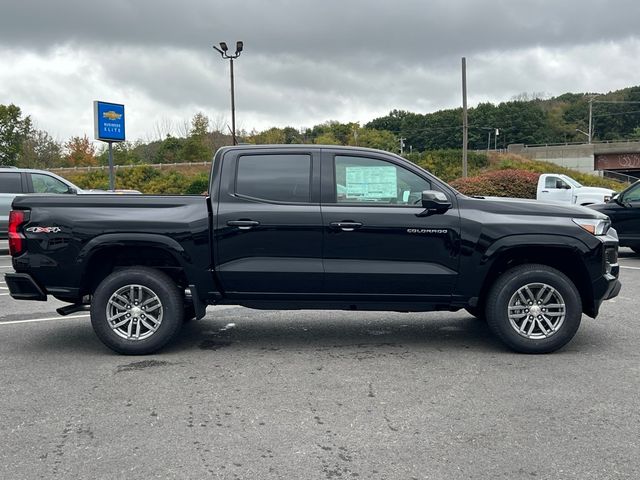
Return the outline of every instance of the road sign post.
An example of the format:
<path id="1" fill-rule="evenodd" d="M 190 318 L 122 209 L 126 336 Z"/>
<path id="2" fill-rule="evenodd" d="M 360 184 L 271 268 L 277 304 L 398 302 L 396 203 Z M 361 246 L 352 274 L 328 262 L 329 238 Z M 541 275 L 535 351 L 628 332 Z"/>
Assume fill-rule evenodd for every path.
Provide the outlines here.
<path id="1" fill-rule="evenodd" d="M 112 145 L 115 142 L 122 142 L 126 140 L 125 131 L 125 109 L 124 105 L 99 101 L 94 101 L 94 136 L 96 140 L 103 141 L 108 143 L 109 169 L 109 189 L 113 191 L 115 188 L 115 182 Z"/>

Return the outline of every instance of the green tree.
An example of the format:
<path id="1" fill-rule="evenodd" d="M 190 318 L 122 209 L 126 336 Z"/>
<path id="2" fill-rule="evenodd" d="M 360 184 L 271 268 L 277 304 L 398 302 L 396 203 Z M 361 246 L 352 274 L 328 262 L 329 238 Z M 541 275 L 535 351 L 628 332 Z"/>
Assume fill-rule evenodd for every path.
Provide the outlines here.
<path id="1" fill-rule="evenodd" d="M 208 141 L 207 137 L 209 128 L 209 118 L 201 112 L 194 114 L 191 123 L 191 129 L 184 145 L 182 153 L 182 160 L 188 162 L 197 162 L 210 160 L 212 153 L 207 145 Z"/>
<path id="2" fill-rule="evenodd" d="M 42 168 L 46 169 L 60 166 L 64 163 L 62 156 L 62 145 L 51 137 L 46 131 L 37 129 L 31 131 L 23 143 L 18 165 L 24 168 Z"/>
<path id="3" fill-rule="evenodd" d="M 21 152 L 23 143 L 28 137 L 32 129 L 32 123 L 29 116 L 22 118 L 22 113 L 20 108 L 13 104 L 7 105 L 0 104 L 0 165 L 16 165 Z"/>

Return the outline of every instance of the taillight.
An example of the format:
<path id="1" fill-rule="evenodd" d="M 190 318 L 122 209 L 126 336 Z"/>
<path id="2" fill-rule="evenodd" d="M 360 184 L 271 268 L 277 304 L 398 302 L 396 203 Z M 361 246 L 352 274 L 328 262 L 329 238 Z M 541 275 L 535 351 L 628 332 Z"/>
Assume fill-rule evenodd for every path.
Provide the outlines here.
<path id="1" fill-rule="evenodd" d="M 19 233 L 19 228 L 27 221 L 29 216 L 28 212 L 20 210 L 12 210 L 9 215 L 8 232 L 8 241 L 10 253 L 13 257 L 19 255 L 24 251 L 24 237 L 20 231 Z"/>

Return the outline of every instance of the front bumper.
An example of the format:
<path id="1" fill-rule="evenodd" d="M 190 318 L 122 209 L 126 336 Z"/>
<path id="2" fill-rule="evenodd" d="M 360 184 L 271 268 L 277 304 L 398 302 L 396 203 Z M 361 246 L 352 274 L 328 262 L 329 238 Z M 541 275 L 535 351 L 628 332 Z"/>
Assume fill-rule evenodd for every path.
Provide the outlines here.
<path id="1" fill-rule="evenodd" d="M 22 273 L 5 273 L 5 279 L 11 295 L 14 299 L 25 300 L 47 301 L 47 296 L 45 292 L 35 281 L 30 275 Z"/>

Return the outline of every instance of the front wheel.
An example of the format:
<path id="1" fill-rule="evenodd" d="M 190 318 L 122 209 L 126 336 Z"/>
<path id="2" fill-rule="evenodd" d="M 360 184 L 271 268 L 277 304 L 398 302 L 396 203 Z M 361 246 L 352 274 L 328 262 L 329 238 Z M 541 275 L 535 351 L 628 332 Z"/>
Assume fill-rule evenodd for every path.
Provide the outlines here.
<path id="1" fill-rule="evenodd" d="M 177 287 L 173 280 L 161 271 L 144 267 L 133 267 L 114 272 L 103 280 L 94 293 L 91 305 L 91 320 L 94 331 L 104 344 L 118 353 L 135 355 L 151 353 L 163 347 L 176 336 L 182 324 L 183 316 L 183 300 Z"/>
<path id="2" fill-rule="evenodd" d="M 487 301 L 487 322 L 492 332 L 513 350 L 524 353 L 550 353 L 566 345 L 574 336 L 580 325 L 582 313 L 582 305 L 580 295 L 572 281 L 560 271 L 545 265 L 529 264 L 516 267 L 504 273 L 496 282 L 489 294 Z"/>

